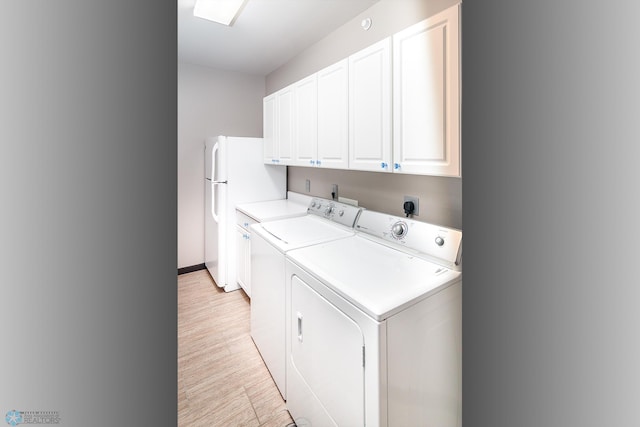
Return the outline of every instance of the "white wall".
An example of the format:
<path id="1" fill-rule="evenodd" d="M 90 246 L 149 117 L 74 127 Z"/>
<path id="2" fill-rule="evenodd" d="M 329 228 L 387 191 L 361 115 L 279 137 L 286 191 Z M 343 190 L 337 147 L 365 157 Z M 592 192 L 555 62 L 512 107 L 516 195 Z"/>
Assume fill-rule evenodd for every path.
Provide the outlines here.
<path id="1" fill-rule="evenodd" d="M 178 244 L 178 268 L 202 264 L 204 260 L 204 140 L 207 136 L 224 135 L 262 137 L 262 99 L 265 94 L 265 77 L 216 70 L 191 64 L 179 63 L 178 68 Z"/>

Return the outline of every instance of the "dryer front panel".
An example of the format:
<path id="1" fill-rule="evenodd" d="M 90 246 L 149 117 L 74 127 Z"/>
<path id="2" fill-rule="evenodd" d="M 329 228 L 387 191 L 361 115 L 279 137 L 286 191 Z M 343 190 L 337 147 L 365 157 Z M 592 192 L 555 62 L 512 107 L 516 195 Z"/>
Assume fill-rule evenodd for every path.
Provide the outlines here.
<path id="1" fill-rule="evenodd" d="M 293 276 L 291 284 L 291 308 L 289 312 L 292 372 L 288 373 L 288 403 L 297 424 L 303 420 L 296 420 L 296 412 L 303 414 L 312 425 L 326 425 L 328 421 L 338 426 L 364 426 L 364 336 L 358 324 L 311 288 L 299 276 Z M 308 419 L 311 415 L 319 418 L 315 420 Z"/>

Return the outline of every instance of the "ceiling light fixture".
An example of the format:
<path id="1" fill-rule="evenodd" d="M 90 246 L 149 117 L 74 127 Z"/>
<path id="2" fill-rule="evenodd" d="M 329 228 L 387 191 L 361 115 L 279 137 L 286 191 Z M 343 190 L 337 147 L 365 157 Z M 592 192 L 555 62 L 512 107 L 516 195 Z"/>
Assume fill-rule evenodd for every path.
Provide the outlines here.
<path id="1" fill-rule="evenodd" d="M 247 0 L 196 0 L 193 12 L 194 16 L 198 17 L 229 26 L 233 24 L 243 6 Z"/>

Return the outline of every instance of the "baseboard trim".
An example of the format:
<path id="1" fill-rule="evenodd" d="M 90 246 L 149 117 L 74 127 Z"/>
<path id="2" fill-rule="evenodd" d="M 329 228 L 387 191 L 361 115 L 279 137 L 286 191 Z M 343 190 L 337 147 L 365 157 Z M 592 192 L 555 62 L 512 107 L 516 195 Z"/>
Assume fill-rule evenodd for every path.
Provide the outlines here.
<path id="1" fill-rule="evenodd" d="M 181 268 L 178 269 L 178 275 L 180 275 L 197 271 L 202 270 L 204 270 L 206 267 L 204 263 L 200 264 Z"/>

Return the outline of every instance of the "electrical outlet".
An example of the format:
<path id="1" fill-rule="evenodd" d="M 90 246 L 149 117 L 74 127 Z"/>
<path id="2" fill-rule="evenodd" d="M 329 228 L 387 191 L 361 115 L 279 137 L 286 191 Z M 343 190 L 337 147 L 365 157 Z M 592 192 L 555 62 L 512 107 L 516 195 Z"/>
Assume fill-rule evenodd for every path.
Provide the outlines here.
<path id="1" fill-rule="evenodd" d="M 310 180 L 308 179 L 306 179 L 305 184 L 305 190 L 308 194 L 310 191 Z"/>
<path id="2" fill-rule="evenodd" d="M 408 202 L 409 201 L 413 202 L 414 206 L 414 210 L 412 214 L 414 216 L 418 216 L 419 214 L 419 198 L 415 196 L 409 196 L 405 195 L 404 197 L 403 206 L 403 211 L 404 209 L 404 203 Z"/>

